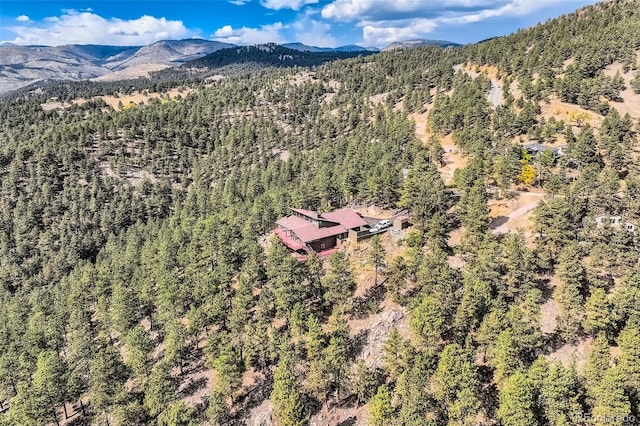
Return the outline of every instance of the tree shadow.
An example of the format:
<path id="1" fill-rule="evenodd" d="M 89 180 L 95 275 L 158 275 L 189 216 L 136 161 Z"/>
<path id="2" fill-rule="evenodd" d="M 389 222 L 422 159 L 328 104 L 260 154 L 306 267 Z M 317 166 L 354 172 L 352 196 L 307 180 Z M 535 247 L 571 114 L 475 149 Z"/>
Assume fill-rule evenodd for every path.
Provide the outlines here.
<path id="1" fill-rule="evenodd" d="M 192 395 L 207 385 L 207 378 L 205 377 L 198 378 L 200 379 L 190 381 L 187 385 L 178 392 L 177 395 L 180 398 L 184 398 Z"/>
<path id="2" fill-rule="evenodd" d="M 498 408 L 497 402 L 499 399 L 497 386 L 492 381 L 493 375 L 491 369 L 487 366 L 480 366 L 480 375 L 484 377 L 488 377 L 488 381 L 483 382 L 488 384 L 484 385 L 478 394 L 478 397 L 486 413 L 489 418 L 496 418 L 496 412 Z"/>
<path id="3" fill-rule="evenodd" d="M 271 373 L 267 371 L 265 375 L 259 379 L 255 385 L 250 388 L 234 402 L 236 410 L 230 421 L 229 425 L 245 425 L 251 410 L 256 407 L 269 398 L 273 387 L 273 378 Z"/>
<path id="4" fill-rule="evenodd" d="M 552 296 L 553 294 L 553 287 L 550 286 L 550 278 L 543 277 L 534 280 L 537 289 L 541 290 L 542 302 L 543 303 L 547 302 Z"/>
<path id="5" fill-rule="evenodd" d="M 204 371 L 206 368 L 204 364 L 205 357 L 202 348 L 195 348 L 191 347 L 185 355 L 183 359 L 183 363 L 180 376 L 183 377 L 187 375 L 198 373 Z"/>
<path id="6" fill-rule="evenodd" d="M 351 345 L 351 353 L 352 357 L 356 357 L 362 352 L 368 341 L 370 333 L 370 329 L 364 329 L 359 332 L 352 338 Z"/>
<path id="7" fill-rule="evenodd" d="M 355 319 L 363 319 L 369 316 L 380 312 L 380 303 L 384 300 L 385 294 L 385 290 L 383 284 L 386 280 L 377 285 L 367 289 L 363 295 L 353 299 L 350 310 L 351 316 Z"/>
<path id="8" fill-rule="evenodd" d="M 491 229 L 495 229 L 507 223 L 510 219 L 508 216 L 498 216 L 491 222 L 490 227 Z"/>
<path id="9" fill-rule="evenodd" d="M 549 354 L 558 350 L 567 343 L 561 337 L 557 331 L 551 334 L 544 335 L 542 339 L 543 343 L 540 349 L 543 354 Z"/>
<path id="10" fill-rule="evenodd" d="M 337 424 L 336 426 L 355 426 L 357 419 L 355 416 L 352 416 L 347 419 Z"/>

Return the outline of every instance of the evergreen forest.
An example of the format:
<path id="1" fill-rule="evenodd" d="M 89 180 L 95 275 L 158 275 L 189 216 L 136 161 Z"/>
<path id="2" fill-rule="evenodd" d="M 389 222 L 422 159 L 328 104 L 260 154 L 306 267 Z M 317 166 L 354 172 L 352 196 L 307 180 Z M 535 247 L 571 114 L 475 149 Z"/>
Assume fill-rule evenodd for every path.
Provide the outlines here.
<path id="1" fill-rule="evenodd" d="M 428 47 L 363 55 L 300 54 L 292 66 L 278 67 L 262 48 L 247 48 L 242 61 L 234 60 L 235 48 L 150 78 L 113 82 L 52 82 L 10 93 L 0 99 L 0 425 L 325 425 L 625 425 L 640 419 L 640 0 L 602 2 L 514 34 L 463 47 Z M 291 207 L 323 212 L 342 207 L 393 214 L 407 209 L 412 226 L 345 246 L 325 259 L 313 253 L 302 263 L 270 232 Z M 526 197 L 528 210 L 517 227 L 498 209 L 516 205 Z M 535 142 L 561 151 L 528 152 L 525 146 Z M 487 97 L 499 86 L 498 103 Z M 107 96 L 122 100 L 115 106 L 106 101 Z M 225 67 L 222 75 L 206 68 Z"/>

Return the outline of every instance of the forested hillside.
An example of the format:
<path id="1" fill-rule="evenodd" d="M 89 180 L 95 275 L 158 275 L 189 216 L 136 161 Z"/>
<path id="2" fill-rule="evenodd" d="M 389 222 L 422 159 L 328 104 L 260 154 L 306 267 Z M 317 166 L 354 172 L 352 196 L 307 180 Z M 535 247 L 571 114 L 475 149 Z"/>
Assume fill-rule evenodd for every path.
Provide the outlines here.
<path id="1" fill-rule="evenodd" d="M 590 415 L 596 424 L 620 424 L 640 414 L 640 229 L 639 98 L 640 1 L 606 2 L 510 36 L 460 48 L 420 48 L 315 64 L 313 68 L 273 68 L 216 78 L 176 80 L 60 84 L 19 92 L 0 100 L 0 410 L 0 424 L 193 425 L 241 424 L 504 425 L 583 424 Z M 413 227 L 345 247 L 324 260 L 313 254 L 300 263 L 269 232 L 290 207 L 327 211 L 341 206 L 392 212 L 408 208 Z M 523 200 L 536 199 L 510 215 L 496 213 Z M 533 141 L 551 148 L 536 155 L 524 148 Z M 486 95 L 502 86 L 502 94 L 494 104 Z M 115 109 L 106 102 L 106 94 L 123 100 Z"/>

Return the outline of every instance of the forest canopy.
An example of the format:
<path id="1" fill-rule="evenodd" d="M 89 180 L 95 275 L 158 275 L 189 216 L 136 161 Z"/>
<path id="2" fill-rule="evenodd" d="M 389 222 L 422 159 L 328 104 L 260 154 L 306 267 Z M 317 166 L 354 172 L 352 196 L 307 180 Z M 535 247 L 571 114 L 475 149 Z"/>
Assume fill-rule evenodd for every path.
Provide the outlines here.
<path id="1" fill-rule="evenodd" d="M 222 78 L 176 73 L 154 79 L 106 83 L 54 83 L 17 92 L 0 100 L 0 425 L 49 425 L 73 413 L 81 424 L 244 424 L 260 405 L 280 425 L 304 425 L 334 409 L 379 425 L 482 424 L 579 424 L 585 418 L 640 419 L 640 269 L 636 225 L 640 225 L 638 146 L 638 117 L 618 109 L 640 78 L 637 70 L 640 45 L 640 1 L 605 2 L 509 36 L 458 48 L 429 47 L 277 68 L 230 72 Z M 412 228 L 346 247 L 323 260 L 313 252 L 301 263 L 269 233 L 291 207 L 325 212 L 344 206 L 411 212 Z M 494 200 L 504 203 L 530 190 L 540 195 L 532 211 L 530 228 L 508 233 L 496 232 Z M 450 177 L 442 174 L 454 149 L 465 161 Z M 533 141 L 563 149 L 533 154 L 524 146 Z M 561 359 L 562 348 L 585 348 L 583 359 Z M 497 106 L 486 97 L 498 79 L 504 89 Z M 548 117 L 553 101 L 573 113 Z M 416 135 L 416 120 L 423 116 L 427 138 Z M 221 52 L 215 66 L 235 64 Z M 107 104 L 107 95 L 123 100 L 118 107 Z M 142 101 L 126 101 L 135 92 Z"/>

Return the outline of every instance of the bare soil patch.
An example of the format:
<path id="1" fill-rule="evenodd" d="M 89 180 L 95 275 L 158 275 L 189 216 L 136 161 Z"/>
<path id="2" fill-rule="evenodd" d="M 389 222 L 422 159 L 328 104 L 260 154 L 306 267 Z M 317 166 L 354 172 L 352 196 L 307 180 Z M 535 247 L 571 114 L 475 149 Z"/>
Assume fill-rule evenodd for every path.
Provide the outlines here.
<path id="1" fill-rule="evenodd" d="M 611 105 L 616 108 L 621 115 L 628 114 L 633 118 L 636 119 L 640 118 L 640 94 L 635 93 L 631 85 L 631 80 L 633 79 L 634 71 L 624 72 L 623 66 L 620 62 L 615 62 L 605 68 L 604 73 L 606 76 L 613 77 L 619 72 L 622 77 L 624 78 L 626 89 L 620 92 L 622 102 L 610 102 Z"/>
<path id="2" fill-rule="evenodd" d="M 180 96 L 184 97 L 193 91 L 193 89 L 187 88 L 175 88 L 163 93 L 152 92 L 147 94 L 137 92 L 127 95 L 112 96 L 110 95 L 100 96 L 106 103 L 115 109 L 118 109 L 120 102 L 125 106 L 130 104 L 134 104 L 138 105 L 141 102 L 147 103 L 150 99 L 158 99 L 164 97 L 168 99 L 174 99 Z"/>
<path id="3" fill-rule="evenodd" d="M 583 371 L 585 365 L 593 345 L 593 338 L 589 337 L 580 341 L 576 344 L 566 344 L 547 356 L 547 359 L 551 362 L 560 361 L 565 367 L 569 367 L 571 363 L 575 361 L 577 371 L 579 372 Z"/>
<path id="4" fill-rule="evenodd" d="M 159 71 L 170 67 L 170 65 L 164 64 L 139 64 L 141 65 L 136 65 L 98 77 L 91 79 L 93 81 L 115 81 L 129 79 L 133 79 L 139 77 L 149 77 L 151 72 Z"/>
<path id="5" fill-rule="evenodd" d="M 456 169 L 466 167 L 468 160 L 463 156 L 454 142 L 451 134 L 450 134 L 439 139 L 444 150 L 443 161 L 445 165 L 439 168 L 441 174 L 445 184 L 451 184 L 453 180 L 453 174 Z M 428 112 L 418 114 L 410 114 L 409 116 L 415 123 L 415 133 L 417 138 L 425 145 L 431 136 L 431 133 L 428 128 Z"/>
<path id="6" fill-rule="evenodd" d="M 557 120 L 561 120 L 575 127 L 584 126 L 582 125 L 588 124 L 598 129 L 602 123 L 603 117 L 593 112 L 580 107 L 580 106 L 560 101 L 557 97 L 553 96 L 548 103 L 545 102 L 541 103 L 541 116 L 549 120 L 552 116 Z"/>

